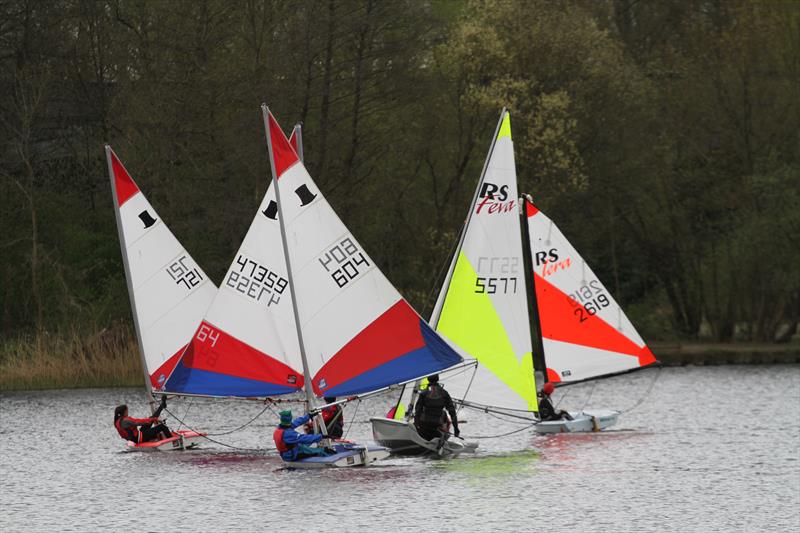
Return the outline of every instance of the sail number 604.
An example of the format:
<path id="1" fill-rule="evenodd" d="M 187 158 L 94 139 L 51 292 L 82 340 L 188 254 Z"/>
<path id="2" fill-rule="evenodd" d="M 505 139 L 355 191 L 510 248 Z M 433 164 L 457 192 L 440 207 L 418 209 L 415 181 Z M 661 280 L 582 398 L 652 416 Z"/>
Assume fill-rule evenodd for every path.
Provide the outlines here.
<path id="1" fill-rule="evenodd" d="M 363 252 L 357 246 L 350 237 L 346 237 L 326 251 L 318 260 L 323 267 L 330 275 L 338 287 L 342 288 L 361 273 L 367 270 L 370 264 Z"/>

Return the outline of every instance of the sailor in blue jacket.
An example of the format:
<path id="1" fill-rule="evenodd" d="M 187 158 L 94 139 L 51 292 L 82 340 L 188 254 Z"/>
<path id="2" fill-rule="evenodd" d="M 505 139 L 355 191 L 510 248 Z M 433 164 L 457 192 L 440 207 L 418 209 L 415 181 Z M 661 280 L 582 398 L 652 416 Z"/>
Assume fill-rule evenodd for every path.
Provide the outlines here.
<path id="1" fill-rule="evenodd" d="M 295 431 L 296 428 L 301 426 L 311 419 L 311 415 L 307 414 L 292 420 L 292 414 L 290 410 L 285 410 L 280 412 L 280 423 L 272 435 L 276 446 L 283 460 L 289 462 L 300 460 L 306 457 L 317 456 L 324 456 L 328 455 L 324 448 L 314 447 L 308 445 L 317 443 L 326 437 L 321 434 L 301 434 Z"/>

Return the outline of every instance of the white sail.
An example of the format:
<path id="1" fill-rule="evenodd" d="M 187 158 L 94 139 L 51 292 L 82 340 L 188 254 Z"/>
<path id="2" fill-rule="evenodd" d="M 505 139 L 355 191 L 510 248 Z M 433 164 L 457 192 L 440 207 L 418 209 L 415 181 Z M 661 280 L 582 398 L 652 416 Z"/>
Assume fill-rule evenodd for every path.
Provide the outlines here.
<path id="1" fill-rule="evenodd" d="M 547 372 L 547 380 L 555 383 L 579 381 L 601 376 L 623 372 L 655 363 L 655 358 L 625 314 L 606 288 L 553 222 L 531 203 L 527 202 L 527 216 L 536 293 Z"/>
<path id="2" fill-rule="evenodd" d="M 285 227 L 288 263 L 291 267 L 298 317 L 314 393 L 318 396 L 348 396 L 372 391 L 434 372 L 460 362 L 461 358 L 427 326 L 385 277 L 355 238 L 344 225 L 320 192 L 268 109 L 264 106 L 264 118 L 275 181 L 280 188 L 280 207 Z"/>
<path id="3" fill-rule="evenodd" d="M 532 356 L 532 336 L 526 289 L 516 172 L 509 114 L 503 111 L 462 235 L 462 238 L 439 296 L 431 323 L 464 357 L 477 359 L 478 363 L 474 376 L 469 371 L 451 379 L 443 378 L 451 395 L 468 402 L 510 410 L 538 411 Z"/>
<path id="4" fill-rule="evenodd" d="M 296 391 L 303 387 L 304 380 L 280 231 L 274 185 L 270 183 L 256 215 L 222 282 L 221 289 L 211 305 L 178 367 L 166 386 L 166 391 L 213 396 L 269 397 Z M 301 146 L 299 124 L 292 133 L 292 146 Z"/>
<path id="5" fill-rule="evenodd" d="M 193 334 L 217 291 L 215 286 L 170 231 L 147 200 L 110 146 L 105 146 L 123 257 L 134 319 L 149 387 L 161 388 Z"/>

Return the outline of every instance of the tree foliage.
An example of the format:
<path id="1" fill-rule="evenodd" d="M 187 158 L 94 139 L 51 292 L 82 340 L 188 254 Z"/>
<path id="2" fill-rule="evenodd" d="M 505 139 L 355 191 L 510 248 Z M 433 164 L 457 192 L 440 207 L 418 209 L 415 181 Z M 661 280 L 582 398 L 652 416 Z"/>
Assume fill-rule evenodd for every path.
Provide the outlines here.
<path id="1" fill-rule="evenodd" d="M 800 217 L 800 108 L 800 7 L 795 2 L 622 0 L 597 2 L 484 0 L 467 2 L 350 0 L 143 2 L 116 0 L 7 0 L 0 5 L 0 82 L 6 97 L 0 101 L 0 330 L 6 335 L 78 325 L 97 329 L 130 316 L 101 144 L 111 142 L 160 215 L 214 280 L 221 279 L 268 185 L 268 166 L 258 105 L 267 101 L 285 126 L 302 121 L 308 167 L 338 212 L 398 288 L 423 312 L 430 307 L 478 177 L 500 107 L 510 108 L 520 186 L 554 219 L 651 337 L 775 340 L 796 328 L 800 309 Z"/>

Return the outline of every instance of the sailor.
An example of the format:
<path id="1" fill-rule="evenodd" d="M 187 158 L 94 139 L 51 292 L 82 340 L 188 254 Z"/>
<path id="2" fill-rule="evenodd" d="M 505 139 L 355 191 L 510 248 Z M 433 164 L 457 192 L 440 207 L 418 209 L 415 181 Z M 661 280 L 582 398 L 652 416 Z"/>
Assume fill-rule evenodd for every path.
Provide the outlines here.
<path id="1" fill-rule="evenodd" d="M 165 424 L 158 419 L 162 411 L 166 406 L 166 395 L 164 395 L 159 406 L 154 412 L 151 417 L 142 419 L 129 417 L 127 405 L 121 405 L 115 408 L 114 417 L 114 425 L 120 435 L 123 439 L 137 443 L 161 440 L 173 437 L 172 433 Z"/>
<path id="2" fill-rule="evenodd" d="M 538 398 L 539 408 L 539 415 L 542 421 L 569 420 L 573 419 L 571 415 L 566 411 L 560 410 L 556 410 L 551 401 L 550 396 L 554 391 L 554 386 L 551 382 L 547 382 L 543 386 Z"/>
<path id="3" fill-rule="evenodd" d="M 414 423 L 420 436 L 427 440 L 438 438 L 448 434 L 448 419 L 445 410 L 449 413 L 453 429 L 453 433 L 457 438 L 460 434 L 455 407 L 449 394 L 439 383 L 439 375 L 432 375 L 428 378 L 428 387 L 421 392 L 415 406 L 414 417 Z"/>
<path id="4" fill-rule="evenodd" d="M 344 423 L 343 410 L 341 405 L 331 405 L 322 409 L 321 414 L 326 427 L 328 436 L 337 439 L 342 438 L 344 431 Z M 336 397 L 324 397 L 325 403 L 330 404 L 336 402 Z"/>
<path id="5" fill-rule="evenodd" d="M 321 434 L 300 434 L 294 429 L 301 426 L 310 420 L 311 414 L 304 415 L 293 420 L 291 410 L 284 410 L 280 412 L 280 422 L 273 434 L 273 437 L 276 447 L 284 461 L 290 462 L 313 456 L 325 456 L 329 454 L 324 448 L 308 446 L 311 444 L 319 443 L 325 436 Z"/>

